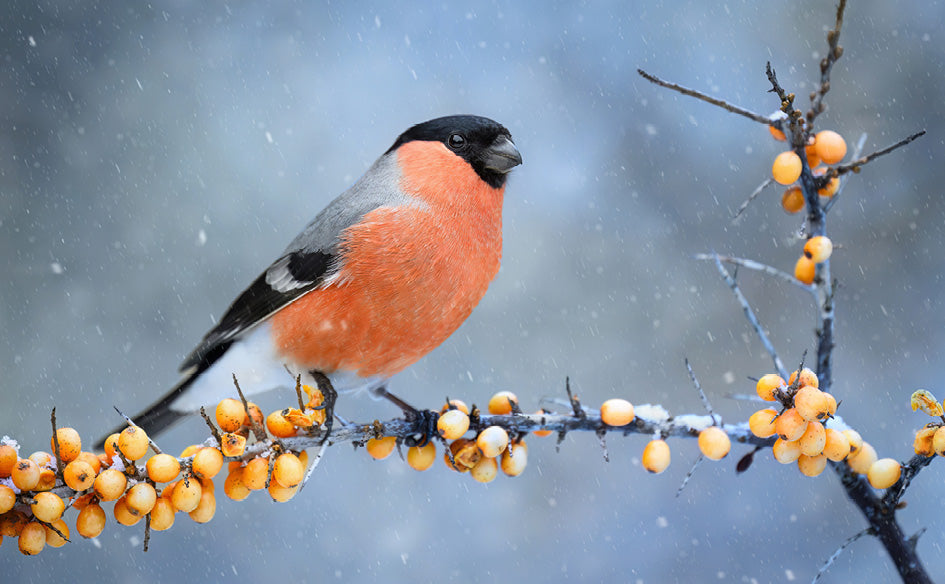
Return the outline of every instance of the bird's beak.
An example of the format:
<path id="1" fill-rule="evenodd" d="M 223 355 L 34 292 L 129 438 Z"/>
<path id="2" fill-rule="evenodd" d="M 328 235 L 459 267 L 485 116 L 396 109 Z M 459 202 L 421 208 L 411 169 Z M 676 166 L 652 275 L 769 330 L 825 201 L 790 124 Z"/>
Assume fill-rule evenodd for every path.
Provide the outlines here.
<path id="1" fill-rule="evenodd" d="M 494 141 L 483 153 L 483 163 L 485 168 L 497 172 L 505 174 L 509 172 L 514 167 L 522 164 L 522 159 L 521 154 L 509 138 L 504 135 L 500 135 Z"/>

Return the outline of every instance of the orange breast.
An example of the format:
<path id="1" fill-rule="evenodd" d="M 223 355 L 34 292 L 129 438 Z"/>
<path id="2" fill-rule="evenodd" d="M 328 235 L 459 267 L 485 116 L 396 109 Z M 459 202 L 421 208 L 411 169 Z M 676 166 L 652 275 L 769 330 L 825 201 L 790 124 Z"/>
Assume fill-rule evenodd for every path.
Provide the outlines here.
<path id="1" fill-rule="evenodd" d="M 440 344 L 461 325 L 481 299 L 498 270 L 501 253 L 501 213 L 503 189 L 493 189 L 481 181 L 469 165 L 438 143 L 416 142 L 403 145 L 397 152 L 402 175 L 400 188 L 417 203 L 376 209 L 342 234 L 342 268 L 336 283 L 326 288 L 312 291 L 276 314 L 272 319 L 274 339 L 282 357 L 304 367 L 329 373 L 340 370 L 356 371 L 361 376 L 391 376 L 413 363 Z"/>

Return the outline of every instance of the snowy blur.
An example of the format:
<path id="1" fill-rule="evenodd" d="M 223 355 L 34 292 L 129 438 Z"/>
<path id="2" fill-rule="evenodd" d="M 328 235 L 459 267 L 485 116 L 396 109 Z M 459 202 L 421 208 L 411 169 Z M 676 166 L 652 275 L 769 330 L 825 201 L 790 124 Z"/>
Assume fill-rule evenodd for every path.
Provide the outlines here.
<path id="1" fill-rule="evenodd" d="M 692 258 L 704 250 L 750 257 L 790 271 L 800 251 L 799 219 L 780 210 L 780 188 L 765 190 L 737 223 L 731 215 L 764 178 L 781 146 L 759 125 L 641 80 L 637 67 L 767 115 L 779 107 L 763 74 L 767 59 L 805 110 L 834 15 L 833 2 L 735 2 L 465 3 L 407 3 L 9 2 L 0 19 L 0 319 L 0 435 L 16 436 L 27 453 L 49 447 L 49 409 L 91 441 L 119 421 L 111 406 L 134 414 L 175 383 L 178 364 L 231 301 L 320 209 L 355 180 L 409 125 L 443 115 L 474 112 L 508 126 L 525 160 L 506 187 L 504 266 L 483 302 L 451 340 L 393 381 L 391 390 L 422 407 L 438 407 L 447 396 L 484 404 L 495 390 L 513 390 L 528 410 L 545 397 L 563 397 L 565 376 L 591 408 L 611 397 L 661 404 L 674 414 L 703 412 L 682 361 L 688 356 L 716 411 L 728 422 L 745 421 L 756 405 L 731 400 L 772 365 L 713 266 Z M 493 582 L 497 581 L 732 582 L 807 582 L 838 545 L 866 525 L 830 473 L 812 480 L 760 453 L 744 476 L 733 471 L 743 445 L 721 462 L 702 464 L 679 498 L 673 495 L 698 453 L 695 441 L 671 440 L 673 463 L 663 475 L 649 476 L 638 463 L 646 437 L 610 437 L 607 464 L 594 436 L 569 435 L 556 454 L 554 437 L 530 439 L 529 466 L 521 477 L 481 485 L 438 464 L 419 474 L 394 457 L 379 463 L 347 447 L 332 448 L 305 490 L 288 504 L 274 504 L 261 492 L 238 504 L 218 493 L 217 516 L 205 527 L 180 514 L 172 531 L 152 534 L 150 553 L 140 552 L 143 527 L 122 528 L 111 519 L 97 545 L 85 540 L 25 560 L 9 544 L 0 549 L 3 581 L 132 582 L 260 580 Z M 834 377 L 842 414 L 883 456 L 908 459 L 914 431 L 928 420 L 909 409 L 909 394 L 922 386 L 943 397 L 940 356 L 945 349 L 943 143 L 945 132 L 945 9 L 942 2 L 899 3 L 870 0 L 849 5 L 840 42 L 844 48 L 819 125 L 876 150 L 924 127 L 927 137 L 866 167 L 851 180 L 827 221 L 835 245 L 832 272 L 840 281 Z M 787 363 L 813 348 L 815 316 L 808 294 L 744 270 L 738 279 Z M 917 548 L 931 574 L 944 573 L 945 521 L 940 503 L 941 465 L 933 464 L 912 487 L 900 518 L 907 534 L 928 527 Z M 864 537 L 834 563 L 824 582 L 898 579 L 879 543 Z M 364 422 L 396 416 L 390 405 L 352 396 L 339 403 L 338 414 Z M 171 453 L 206 435 L 204 423 L 195 416 L 158 440 Z M 294 398 L 269 393 L 260 402 L 268 412 Z"/>

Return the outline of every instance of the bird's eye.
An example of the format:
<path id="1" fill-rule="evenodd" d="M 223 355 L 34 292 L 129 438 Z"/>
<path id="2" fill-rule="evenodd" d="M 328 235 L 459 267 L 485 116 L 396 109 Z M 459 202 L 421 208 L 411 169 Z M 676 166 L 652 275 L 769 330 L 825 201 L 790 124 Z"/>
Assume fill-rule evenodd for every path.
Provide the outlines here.
<path id="1" fill-rule="evenodd" d="M 448 141 L 448 145 L 451 149 L 456 150 L 461 149 L 466 143 L 466 138 L 462 135 L 458 133 L 454 133 L 449 136 Z"/>

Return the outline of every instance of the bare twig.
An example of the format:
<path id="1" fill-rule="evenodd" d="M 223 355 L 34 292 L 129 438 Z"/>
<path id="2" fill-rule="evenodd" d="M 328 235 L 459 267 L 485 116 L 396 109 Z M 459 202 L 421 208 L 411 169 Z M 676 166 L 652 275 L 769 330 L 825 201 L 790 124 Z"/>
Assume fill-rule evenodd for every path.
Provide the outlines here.
<path id="1" fill-rule="evenodd" d="M 872 528 L 867 528 L 845 540 L 824 563 L 819 570 L 812 581 L 812 584 L 816 584 L 832 564 L 841 554 L 844 550 L 863 536 L 873 534 Z"/>
<path id="2" fill-rule="evenodd" d="M 924 468 L 930 464 L 935 457 L 934 456 L 928 457 L 916 454 L 908 462 L 902 465 L 902 470 L 900 478 L 893 486 L 887 489 L 882 501 L 884 506 L 891 509 L 896 507 L 917 474 Z"/>
<path id="3" fill-rule="evenodd" d="M 708 413 L 713 420 L 713 425 L 717 425 L 715 416 L 710 403 L 701 386 L 692 368 L 688 358 L 685 358 L 685 365 L 691 380 L 701 399 Z"/>
<path id="4" fill-rule="evenodd" d="M 222 447 L 223 444 L 221 435 L 220 435 L 219 431 L 214 424 L 207 414 L 204 407 L 201 405 L 199 412 L 201 416 L 204 420 L 210 430 L 212 435 L 216 441 L 218 446 Z"/>
<path id="5" fill-rule="evenodd" d="M 252 415 L 250 409 L 248 401 L 242 391 L 236 376 L 237 375 L 233 374 L 233 381 L 236 389 L 244 408 L 244 410 L 250 422 L 250 426 L 257 441 L 265 441 L 267 437 L 266 431 L 261 426 Z"/>
<path id="6" fill-rule="evenodd" d="M 773 178 L 767 178 L 750 194 L 747 200 L 743 202 L 732 217 L 733 221 L 737 220 L 741 214 L 745 211 L 757 196 L 766 188 L 773 183 Z"/>
<path id="7" fill-rule="evenodd" d="M 694 474 L 696 470 L 705 459 L 704 455 L 700 454 L 692 465 L 678 488 L 676 492 L 676 498 L 678 498 L 681 494 Z"/>
<path id="8" fill-rule="evenodd" d="M 926 130 L 921 130 L 891 145 L 845 164 L 834 167 L 824 176 L 839 176 L 851 172 L 855 173 L 859 172 L 861 167 L 881 156 L 888 154 L 897 149 L 910 143 L 920 137 L 926 134 Z"/>
<path id="9" fill-rule="evenodd" d="M 751 270 L 760 271 L 786 281 L 799 287 L 809 292 L 814 292 L 815 286 L 805 284 L 796 279 L 793 275 L 768 265 L 750 259 L 714 254 L 700 253 L 694 255 L 694 259 L 708 261 L 718 261 Z"/>
<path id="10" fill-rule="evenodd" d="M 835 27 L 827 33 L 828 50 L 827 54 L 820 62 L 821 79 L 818 89 L 810 94 L 811 107 L 807 114 L 807 120 L 809 124 L 813 123 L 817 116 L 825 110 L 823 102 L 824 97 L 830 88 L 830 78 L 832 67 L 842 55 L 844 49 L 838 44 L 847 0 L 840 0 L 837 10 Z"/>
<path id="11" fill-rule="evenodd" d="M 773 120 L 767 116 L 764 116 L 729 103 L 720 99 L 712 97 L 704 93 L 667 81 L 648 73 L 641 69 L 637 69 L 638 74 L 648 81 L 658 85 L 701 100 L 747 118 L 753 121 L 767 125 L 771 125 Z"/>
<path id="12" fill-rule="evenodd" d="M 51 413 L 52 435 L 52 439 L 57 468 L 57 476 L 62 479 L 65 466 L 60 455 L 60 447 L 57 430 L 56 409 L 54 406 Z"/>

